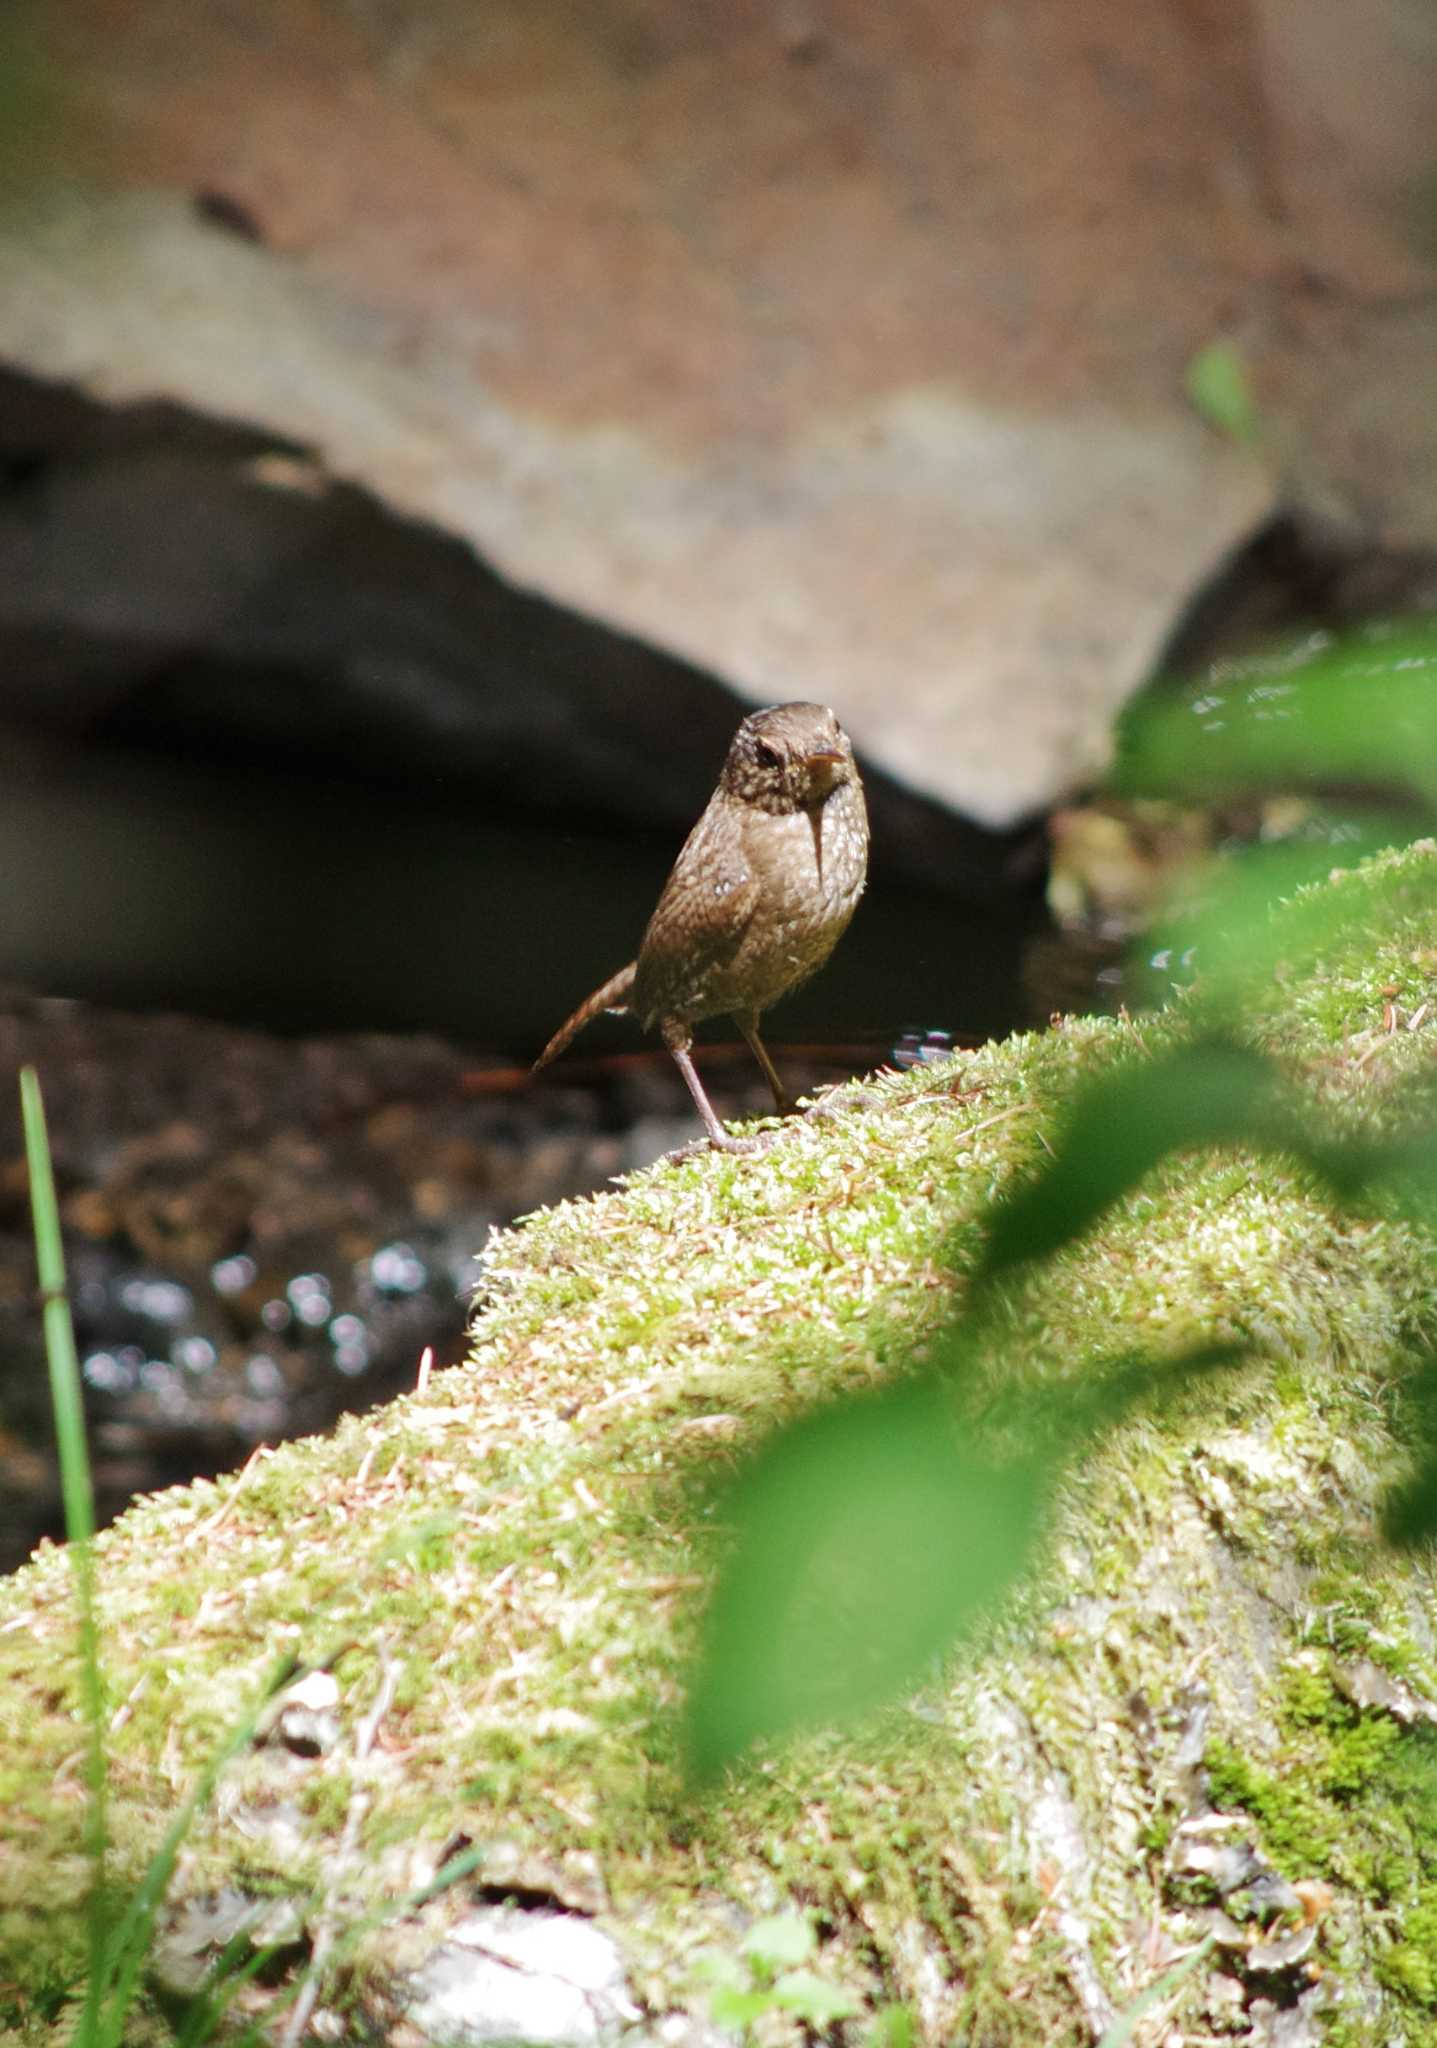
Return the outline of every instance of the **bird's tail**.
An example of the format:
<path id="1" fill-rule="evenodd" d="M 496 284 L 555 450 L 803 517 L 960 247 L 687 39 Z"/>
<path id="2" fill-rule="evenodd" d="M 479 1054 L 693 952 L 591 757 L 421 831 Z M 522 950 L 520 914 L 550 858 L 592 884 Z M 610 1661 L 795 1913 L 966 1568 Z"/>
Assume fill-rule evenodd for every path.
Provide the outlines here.
<path id="1" fill-rule="evenodd" d="M 582 1003 L 553 1036 L 535 1062 L 531 1071 L 536 1073 L 553 1060 L 588 1023 L 605 1010 L 624 1008 L 634 980 L 636 962 L 630 962 L 597 989 Z"/>

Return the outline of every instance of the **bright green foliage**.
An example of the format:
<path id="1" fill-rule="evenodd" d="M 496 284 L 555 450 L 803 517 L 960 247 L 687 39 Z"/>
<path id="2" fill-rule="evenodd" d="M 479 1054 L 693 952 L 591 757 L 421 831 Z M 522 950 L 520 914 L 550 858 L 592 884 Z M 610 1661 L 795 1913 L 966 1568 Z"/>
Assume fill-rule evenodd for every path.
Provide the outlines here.
<path id="1" fill-rule="evenodd" d="M 1365 784 L 1375 807 L 1393 791 L 1410 791 L 1437 812 L 1437 622 L 1420 618 L 1392 628 L 1327 642 L 1295 664 L 1254 666 L 1246 680 L 1143 705 L 1125 721 L 1117 770 L 1117 786 L 1126 796 L 1176 796 L 1189 803 L 1246 789 L 1308 790 Z M 1274 901 L 1269 877 L 1264 875 L 1265 902 Z"/>
<path id="2" fill-rule="evenodd" d="M 692 1698 L 689 1745 L 697 1776 L 708 1778 L 751 1740 L 860 1711 L 911 1679 L 1023 1570 L 1038 1532 L 1041 1472 L 1032 1460 L 1001 1465 L 966 1449 L 942 1385 L 925 1377 L 814 1415 L 794 1425 L 752 1466 L 726 1506 L 742 1540 L 708 1612 L 702 1659 Z"/>
<path id="3" fill-rule="evenodd" d="M 1213 1741 L 1207 1755 L 1211 1797 L 1220 1811 L 1245 1810 L 1258 1822 L 1263 1851 L 1290 1878 L 1322 1877 L 1369 1900 L 1392 1930 L 1373 1957 L 1378 1980 L 1419 2006 L 1437 2010 L 1437 1730 L 1427 1725 L 1405 1728 L 1388 1714 L 1362 1710 L 1337 1691 L 1324 1665 L 1305 1662 L 1290 1671 L 1284 1693 L 1284 1759 L 1279 1770 L 1259 1768 L 1228 1742 Z"/>
<path id="4" fill-rule="evenodd" d="M 756 1922 L 743 1937 L 737 1955 L 713 1954 L 701 1958 L 695 1972 L 698 1981 L 709 1987 L 710 2018 L 747 2038 L 754 2023 L 770 2012 L 784 2012 L 821 2031 L 857 2014 L 860 2006 L 848 1991 L 808 1966 L 818 1947 L 811 1921 L 798 1914 L 771 1915 Z M 891 2032 L 876 2037 L 884 2042 L 895 2039 Z"/>

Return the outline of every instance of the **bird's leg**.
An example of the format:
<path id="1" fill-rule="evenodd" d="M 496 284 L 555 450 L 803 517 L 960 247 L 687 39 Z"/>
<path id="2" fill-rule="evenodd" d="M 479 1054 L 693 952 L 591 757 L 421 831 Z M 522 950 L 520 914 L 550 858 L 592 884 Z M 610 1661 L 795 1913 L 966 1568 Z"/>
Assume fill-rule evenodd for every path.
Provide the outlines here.
<path id="1" fill-rule="evenodd" d="M 778 1114 L 790 1115 L 796 1108 L 796 1098 L 785 1089 L 759 1034 L 759 1012 L 733 1012 L 734 1020 L 760 1065 L 771 1088 Z"/>
<path id="2" fill-rule="evenodd" d="M 756 1140 L 735 1137 L 728 1132 L 718 1118 L 707 1096 L 690 1053 L 691 1035 L 684 1026 L 675 1020 L 666 1020 L 661 1027 L 665 1043 L 679 1068 L 714 1147 L 728 1152 L 744 1152 L 758 1149 Z"/>

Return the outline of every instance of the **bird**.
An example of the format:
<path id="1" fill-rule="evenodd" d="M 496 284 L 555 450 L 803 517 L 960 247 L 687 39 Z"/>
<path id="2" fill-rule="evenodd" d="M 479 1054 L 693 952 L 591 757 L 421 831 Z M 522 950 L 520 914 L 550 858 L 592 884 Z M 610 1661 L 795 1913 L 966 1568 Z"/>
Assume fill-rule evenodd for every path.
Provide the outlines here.
<path id="1" fill-rule="evenodd" d="M 831 709 L 813 702 L 790 702 L 754 711 L 738 725 L 713 794 L 678 855 L 633 959 L 597 988 L 559 1028 L 533 1065 L 534 1074 L 548 1065 L 594 1017 L 605 1011 L 632 1014 L 646 1030 L 657 1027 L 683 1077 L 713 1147 L 732 1152 L 752 1150 L 756 1141 L 729 1134 L 712 1108 L 691 1056 L 694 1024 L 716 1015 L 730 1014 L 763 1069 L 780 1115 L 794 1108 L 759 1034 L 760 1015 L 822 968 L 849 923 L 865 886 L 869 840 L 866 804 L 850 740 Z"/>

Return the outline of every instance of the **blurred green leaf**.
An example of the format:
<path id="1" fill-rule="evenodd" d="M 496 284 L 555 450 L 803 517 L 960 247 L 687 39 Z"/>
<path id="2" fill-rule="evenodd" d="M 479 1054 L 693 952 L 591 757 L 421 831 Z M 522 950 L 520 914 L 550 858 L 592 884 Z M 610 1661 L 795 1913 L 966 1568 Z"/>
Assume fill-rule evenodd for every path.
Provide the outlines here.
<path id="1" fill-rule="evenodd" d="M 1392 1486 L 1382 1506 L 1382 1530 L 1389 1543 L 1411 1549 L 1437 1540 L 1437 1350 L 1429 1348 L 1417 1356 L 1415 1367 L 1400 1389 L 1403 1411 L 1399 1421 L 1399 1433 L 1413 1455 L 1413 1468 L 1406 1479 Z"/>
<path id="2" fill-rule="evenodd" d="M 1364 1195 L 1378 1196 L 1400 1208 L 1409 1220 L 1430 1231 L 1437 1227 L 1437 1123 L 1415 1136 L 1387 1143 L 1353 1144 L 1341 1149 L 1334 1162 L 1345 1170 L 1347 1177 L 1339 1189 L 1352 1201 Z M 1428 1092 L 1437 1095 L 1437 1086 L 1431 1086 Z"/>
<path id="3" fill-rule="evenodd" d="M 710 2016 L 717 2025 L 738 2030 L 746 2029 L 772 2008 L 772 1994 L 764 1989 L 745 1989 L 725 1985 L 715 1988 L 710 1997 Z"/>
<path id="4" fill-rule="evenodd" d="M 854 2015 L 859 2009 L 856 2000 L 841 1987 L 806 1969 L 794 1969 L 782 1976 L 773 1988 L 772 1998 L 775 2005 L 800 2017 L 813 2027 L 822 2028 Z"/>
<path id="5" fill-rule="evenodd" d="M 1047 1461 L 1018 1459 L 1000 1468 L 960 1440 L 951 1397 L 936 1377 L 904 1383 L 812 1414 L 771 1440 L 736 1482 L 726 1504 L 739 1541 L 710 1602 L 688 1708 L 687 1749 L 692 1775 L 708 1780 L 756 1740 L 859 1713 L 920 1675 L 933 1655 L 956 1638 L 1021 1572 L 1033 1548 L 1046 1489 Z"/>
<path id="6" fill-rule="evenodd" d="M 695 1981 L 710 1987 L 726 1989 L 744 1989 L 751 1984 L 751 1975 L 736 1955 L 719 1951 L 706 1951 L 695 1958 L 692 1967 L 692 1975 Z"/>
<path id="7" fill-rule="evenodd" d="M 1205 901 L 1170 928 L 1160 923 L 1143 946 L 1152 964 L 1149 975 L 1162 986 L 1167 957 L 1180 953 L 1200 976 L 1200 999 L 1205 1016 L 1230 1030 L 1240 1028 L 1242 1014 L 1270 992 L 1276 978 L 1306 972 L 1366 915 L 1366 906 L 1313 887 L 1310 852 L 1302 846 L 1252 847 L 1213 878 Z"/>
<path id="8" fill-rule="evenodd" d="M 687 1713 L 686 1750 L 691 1779 L 708 1782 L 756 1741 L 852 1718 L 921 1676 L 993 1607 L 1028 1567 L 1057 1477 L 1076 1451 L 1139 1404 L 1162 1402 L 1200 1374 L 1246 1361 L 1247 1346 L 1210 1344 L 1164 1361 L 1139 1352 L 1103 1362 L 1078 1386 L 1045 1389 L 1009 1400 L 985 1417 L 986 1443 L 959 1417 L 952 1365 L 961 1355 L 961 1335 L 945 1348 L 949 1369 L 824 1408 L 774 1435 L 732 1485 L 723 1504 L 739 1538 L 708 1607 Z"/>
<path id="9" fill-rule="evenodd" d="M 1186 393 L 1195 410 L 1211 425 L 1245 447 L 1255 447 L 1261 439 L 1261 424 L 1243 357 L 1232 343 L 1218 340 L 1190 359 L 1185 378 Z"/>
<path id="10" fill-rule="evenodd" d="M 916 2048 L 917 2036 L 913 2015 L 910 2008 L 899 2004 L 887 2008 L 877 2014 L 863 2037 L 863 2048 Z"/>
<path id="11" fill-rule="evenodd" d="M 1413 789 L 1437 810 L 1437 622 L 1422 620 L 1316 645 L 1309 641 L 1292 655 L 1219 669 L 1201 691 L 1139 704 L 1124 721 L 1114 777 L 1114 792 L 1128 798 L 1178 797 L 1189 802 L 1248 788 L 1279 789 L 1363 785 L 1379 793 Z M 1410 820 L 1398 842 L 1413 836 Z"/>
<path id="12" fill-rule="evenodd" d="M 1156 2006 L 1166 2001 L 1199 1966 L 1215 1946 L 1216 1937 L 1210 1934 L 1185 1956 L 1166 1971 L 1115 2020 L 1102 2037 L 1099 2048 L 1126 2048 L 1143 2018 Z"/>
<path id="13" fill-rule="evenodd" d="M 773 1972 L 805 1963 L 814 1953 L 818 1941 L 811 1923 L 800 1914 L 786 1913 L 760 1918 L 747 1932 L 741 1945 L 743 1952 L 755 1963 Z"/>
<path id="14" fill-rule="evenodd" d="M 1302 1127 L 1289 1110 L 1277 1069 L 1260 1054 L 1218 1039 L 1183 1049 L 1162 1060 L 1132 1068 L 1094 1085 L 1081 1097 L 1057 1145 L 1056 1156 L 1040 1177 L 997 1210 L 979 1279 L 984 1285 L 1024 1262 L 1046 1258 L 1079 1237 L 1172 1151 L 1244 1142 L 1301 1143 Z"/>
<path id="15" fill-rule="evenodd" d="M 986 1257 L 975 1278 L 980 1291 L 1024 1263 L 1046 1259 L 1084 1234 L 1169 1155 L 1199 1148 L 1242 1146 L 1289 1154 L 1323 1182 L 1333 1197 L 1348 1204 L 1380 1195 L 1420 1222 L 1437 1214 L 1437 1133 L 1430 1130 L 1393 1142 L 1341 1139 L 1266 1056 L 1216 1036 L 1098 1082 L 1081 1096 L 1046 1168 L 995 1212 Z"/>

